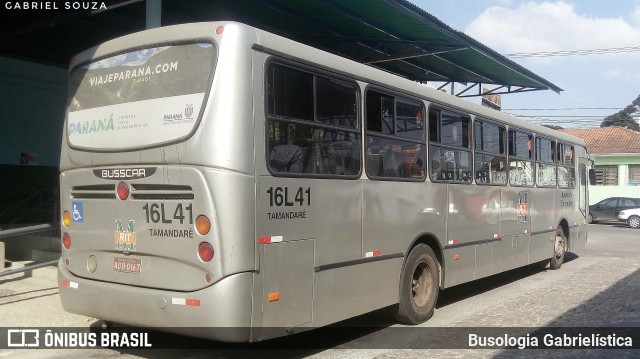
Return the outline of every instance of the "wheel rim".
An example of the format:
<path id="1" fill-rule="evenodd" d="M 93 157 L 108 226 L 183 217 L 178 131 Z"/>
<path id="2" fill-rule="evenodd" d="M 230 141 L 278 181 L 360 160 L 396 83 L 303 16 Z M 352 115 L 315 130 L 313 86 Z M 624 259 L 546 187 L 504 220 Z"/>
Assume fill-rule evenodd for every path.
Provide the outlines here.
<path id="1" fill-rule="evenodd" d="M 411 292 L 414 304 L 418 307 L 422 307 L 426 305 L 431 295 L 432 287 L 432 279 L 430 274 L 430 270 L 429 266 L 427 262 L 423 261 L 423 262 L 418 263 L 414 271 L 412 281 Z"/>
<path id="2" fill-rule="evenodd" d="M 629 219 L 629 225 L 634 228 L 636 228 L 640 227 L 640 218 L 636 217 L 633 217 Z"/>
<path id="3" fill-rule="evenodd" d="M 555 242 L 555 255 L 558 259 L 563 257 L 564 255 L 566 246 L 565 245 L 565 241 L 564 237 L 560 235 L 556 235 Z"/>
<path id="4" fill-rule="evenodd" d="M 592 215 L 590 213 L 588 216 L 588 223 L 592 223 L 593 221 Z"/>

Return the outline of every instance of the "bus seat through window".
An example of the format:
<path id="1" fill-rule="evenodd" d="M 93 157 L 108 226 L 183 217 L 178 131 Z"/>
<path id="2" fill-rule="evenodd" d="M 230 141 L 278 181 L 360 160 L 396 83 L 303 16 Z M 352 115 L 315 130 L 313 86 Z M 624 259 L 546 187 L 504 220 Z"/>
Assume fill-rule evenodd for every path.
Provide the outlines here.
<path id="1" fill-rule="evenodd" d="M 271 151 L 270 156 L 270 164 L 272 169 L 278 172 L 302 173 L 304 172 L 303 161 L 304 157 L 302 151 L 299 146 L 293 145 L 275 145 Z"/>

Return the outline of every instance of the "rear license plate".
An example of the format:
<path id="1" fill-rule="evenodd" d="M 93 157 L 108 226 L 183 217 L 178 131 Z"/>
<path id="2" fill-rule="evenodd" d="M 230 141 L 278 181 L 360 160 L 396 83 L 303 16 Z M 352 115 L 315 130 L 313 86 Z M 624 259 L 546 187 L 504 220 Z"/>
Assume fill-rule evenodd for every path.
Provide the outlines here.
<path id="1" fill-rule="evenodd" d="M 141 260 L 139 259 L 128 258 L 114 257 L 113 266 L 113 270 L 115 271 L 129 273 L 139 273 L 141 266 Z"/>

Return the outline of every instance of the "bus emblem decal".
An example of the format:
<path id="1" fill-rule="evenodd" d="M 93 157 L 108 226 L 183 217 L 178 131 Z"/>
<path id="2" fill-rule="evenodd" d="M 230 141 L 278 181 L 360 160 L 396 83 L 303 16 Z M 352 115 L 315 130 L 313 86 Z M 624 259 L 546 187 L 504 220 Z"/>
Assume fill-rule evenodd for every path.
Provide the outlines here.
<path id="1" fill-rule="evenodd" d="M 143 168 L 113 168 L 97 169 L 93 170 L 94 175 L 99 178 L 103 179 L 114 180 L 125 180 L 143 178 L 149 177 L 155 174 L 157 167 L 145 167 Z"/>
<path id="2" fill-rule="evenodd" d="M 185 108 L 185 109 L 184 113 L 186 118 L 191 118 L 193 114 L 193 104 L 187 104 Z"/>
<path id="3" fill-rule="evenodd" d="M 128 220 L 128 226 L 127 230 L 124 230 L 122 220 L 118 219 L 115 219 L 116 226 L 115 237 L 115 241 L 116 245 L 115 249 L 125 251 L 135 251 L 136 239 L 136 235 L 134 229 L 135 220 Z"/>
<path id="4" fill-rule="evenodd" d="M 517 218 L 517 222 L 520 223 L 528 222 L 529 209 L 528 196 L 528 192 L 522 192 L 524 193 L 517 192 L 518 200 L 516 210 Z"/>

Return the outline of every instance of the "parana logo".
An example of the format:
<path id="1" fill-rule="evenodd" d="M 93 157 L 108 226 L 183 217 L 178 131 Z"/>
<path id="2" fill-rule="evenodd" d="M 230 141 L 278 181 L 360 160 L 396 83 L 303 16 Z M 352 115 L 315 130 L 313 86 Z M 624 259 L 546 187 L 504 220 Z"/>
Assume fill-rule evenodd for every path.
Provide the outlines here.
<path id="1" fill-rule="evenodd" d="M 143 168 L 115 168 L 97 169 L 93 170 L 94 175 L 99 178 L 103 179 L 118 180 L 123 180 L 143 178 L 151 176 L 156 172 L 157 167 L 145 167 Z"/>
<path id="2" fill-rule="evenodd" d="M 100 119 L 89 121 L 70 123 L 68 131 L 69 135 L 80 134 L 87 134 L 100 132 L 113 131 L 114 129 L 114 124 L 113 113 L 108 118 Z"/>

